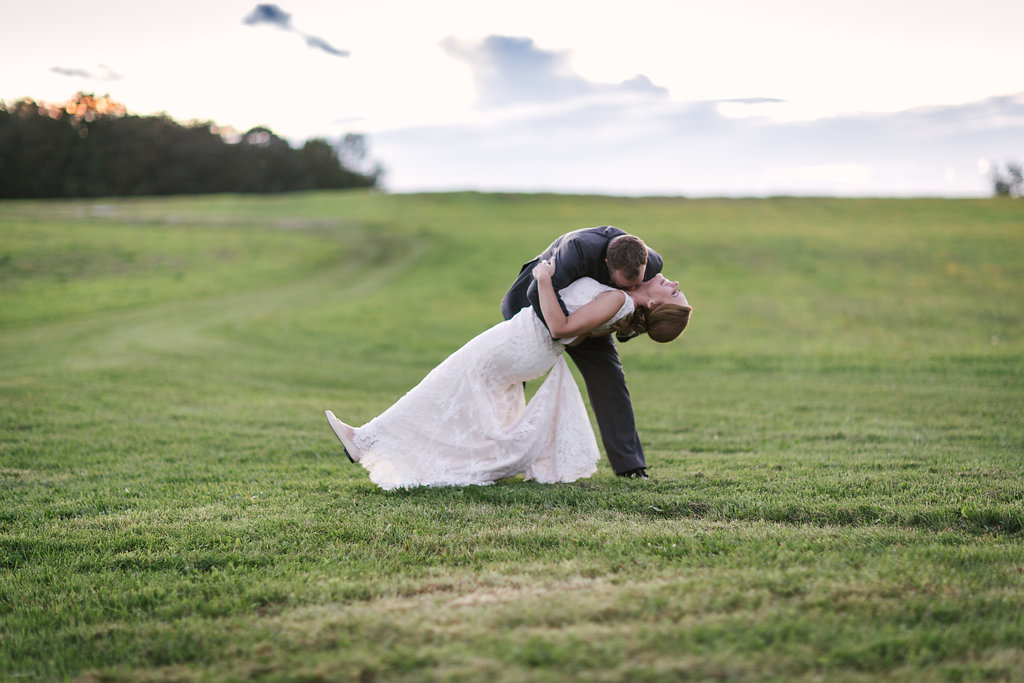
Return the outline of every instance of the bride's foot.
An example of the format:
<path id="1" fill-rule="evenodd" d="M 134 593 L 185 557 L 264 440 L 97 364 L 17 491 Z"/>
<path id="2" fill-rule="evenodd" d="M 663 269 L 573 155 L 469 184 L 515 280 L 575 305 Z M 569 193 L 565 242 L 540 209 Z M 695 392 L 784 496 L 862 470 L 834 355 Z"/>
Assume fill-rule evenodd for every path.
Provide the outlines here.
<path id="1" fill-rule="evenodd" d="M 351 462 L 359 462 L 361 455 L 360 450 L 355 446 L 354 439 L 354 428 L 338 419 L 332 411 L 328 410 L 324 412 L 331 428 L 341 443 L 346 454 Z"/>

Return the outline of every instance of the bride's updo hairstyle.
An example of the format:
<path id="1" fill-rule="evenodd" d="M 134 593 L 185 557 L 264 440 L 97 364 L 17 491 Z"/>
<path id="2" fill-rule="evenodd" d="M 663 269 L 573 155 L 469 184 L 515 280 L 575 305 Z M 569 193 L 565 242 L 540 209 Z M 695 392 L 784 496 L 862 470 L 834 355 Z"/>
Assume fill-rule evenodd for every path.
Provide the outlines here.
<path id="1" fill-rule="evenodd" d="M 627 278 L 635 280 L 639 277 L 639 268 L 647 263 L 648 255 L 648 249 L 643 241 L 637 236 L 626 234 L 615 237 L 609 242 L 606 253 L 607 264 L 611 270 L 622 271 Z"/>
<path id="2" fill-rule="evenodd" d="M 646 334 L 653 340 L 660 343 L 668 343 L 677 338 L 687 328 L 693 307 L 675 304 L 663 303 L 652 310 L 643 305 L 637 306 L 632 316 L 631 324 L 633 331 L 639 334 Z"/>

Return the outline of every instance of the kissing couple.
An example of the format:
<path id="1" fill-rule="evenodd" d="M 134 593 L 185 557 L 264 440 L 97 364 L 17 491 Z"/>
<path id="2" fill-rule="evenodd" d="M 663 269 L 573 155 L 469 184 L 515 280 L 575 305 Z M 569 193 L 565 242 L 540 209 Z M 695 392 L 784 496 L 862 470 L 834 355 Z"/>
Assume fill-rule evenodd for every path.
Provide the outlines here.
<path id="1" fill-rule="evenodd" d="M 328 423 L 350 459 L 368 470 L 370 479 L 384 490 L 422 486 L 486 485 L 518 474 L 541 483 L 571 482 L 595 473 L 600 454 L 584 403 L 564 356 L 567 352 L 583 376 L 611 468 L 620 476 L 647 480 L 647 466 L 616 344 L 643 333 L 661 344 L 675 340 L 688 325 L 692 309 L 676 283 L 662 276 L 663 259 L 639 238 L 612 226 L 576 230 L 558 237 L 545 251 L 525 264 L 500 304 L 504 321 L 479 334 L 448 357 L 391 407 L 361 427 L 352 427 L 325 410 Z M 546 376 L 529 403 L 525 399 L 524 382 Z"/>

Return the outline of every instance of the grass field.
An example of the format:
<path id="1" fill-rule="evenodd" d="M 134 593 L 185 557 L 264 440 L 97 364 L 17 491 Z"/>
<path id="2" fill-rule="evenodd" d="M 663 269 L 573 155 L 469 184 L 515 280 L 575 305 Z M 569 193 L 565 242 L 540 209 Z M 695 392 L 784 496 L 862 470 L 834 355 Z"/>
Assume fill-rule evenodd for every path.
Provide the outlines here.
<path id="1" fill-rule="evenodd" d="M 319 193 L 283 196 L 0 203 L 0 680 L 658 681 L 696 679 L 843 681 L 1023 680 L 1024 665 L 1024 202 L 988 200 L 701 200 L 459 194 L 417 196 Z M 673 345 L 638 339 L 620 347 L 653 479 L 645 483 L 617 479 L 603 461 L 596 476 L 575 484 L 546 486 L 515 479 L 484 487 L 381 492 L 344 458 L 322 416 L 326 407 L 353 423 L 365 422 L 400 396 L 452 350 L 499 319 L 498 302 L 522 263 L 565 230 L 603 224 L 623 226 L 657 248 L 696 309 L 690 329 Z"/>

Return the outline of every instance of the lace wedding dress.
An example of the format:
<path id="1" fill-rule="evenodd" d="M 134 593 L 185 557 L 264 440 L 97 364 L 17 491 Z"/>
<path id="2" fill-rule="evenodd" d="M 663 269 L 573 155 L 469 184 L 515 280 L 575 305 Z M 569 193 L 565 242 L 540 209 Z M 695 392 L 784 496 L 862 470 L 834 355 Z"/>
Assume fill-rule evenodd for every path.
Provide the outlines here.
<path id="1" fill-rule="evenodd" d="M 416 386 L 383 413 L 355 431 L 354 441 L 362 454 L 360 463 L 383 490 L 419 486 L 482 485 L 519 474 L 542 483 L 569 482 L 594 474 L 600 454 L 581 395 L 562 353 L 569 340 L 554 341 L 531 307 L 524 310 L 478 335 L 437 366 Z M 586 277 L 558 292 L 570 313 L 593 300 L 598 294 L 613 289 Z M 527 405 L 522 382 L 541 377 L 549 373 Z M 617 314 L 605 324 L 605 329 L 633 311 L 633 300 L 627 294 Z"/>

